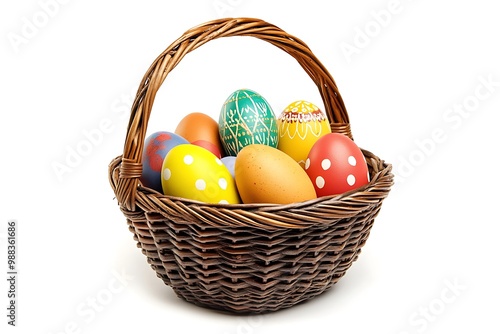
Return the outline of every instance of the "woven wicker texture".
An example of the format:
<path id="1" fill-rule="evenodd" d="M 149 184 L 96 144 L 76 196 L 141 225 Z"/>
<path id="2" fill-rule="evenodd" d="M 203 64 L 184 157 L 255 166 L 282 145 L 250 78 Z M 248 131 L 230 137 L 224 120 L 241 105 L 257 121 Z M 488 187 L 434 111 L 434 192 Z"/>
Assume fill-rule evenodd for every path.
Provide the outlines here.
<path id="1" fill-rule="evenodd" d="M 213 39 L 232 36 L 252 36 L 271 43 L 294 57 L 318 87 L 333 132 L 340 132 L 352 138 L 348 116 L 340 94 L 332 77 L 303 41 L 260 19 L 238 18 L 216 20 L 190 29 L 158 56 L 146 73 L 139 87 L 131 112 L 123 154 L 112 160 L 109 166 L 109 179 L 121 210 L 138 245 L 157 275 L 182 298 L 197 305 L 237 313 L 264 313 L 289 307 L 323 293 L 339 280 L 357 258 L 368 237 L 375 218 L 393 183 L 392 167 L 370 152 L 363 149 L 369 168 L 371 179 L 369 184 L 353 192 L 285 205 L 263 204 L 245 204 L 235 205 L 209 204 L 163 195 L 141 185 L 139 181 L 142 168 L 141 160 L 148 121 L 156 93 L 167 76 L 185 55 Z"/>

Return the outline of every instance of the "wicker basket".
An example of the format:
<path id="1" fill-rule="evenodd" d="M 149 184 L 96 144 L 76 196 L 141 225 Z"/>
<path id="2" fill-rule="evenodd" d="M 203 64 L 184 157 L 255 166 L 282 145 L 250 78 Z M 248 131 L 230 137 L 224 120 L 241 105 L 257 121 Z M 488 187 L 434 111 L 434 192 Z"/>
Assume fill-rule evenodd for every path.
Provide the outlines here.
<path id="1" fill-rule="evenodd" d="M 334 80 L 325 68 L 301 40 L 262 20 L 247 18 L 215 20 L 190 29 L 166 49 L 153 63 L 142 80 L 132 107 L 123 154 L 109 164 L 109 179 L 121 210 L 125 216 L 130 230 L 155 273 L 183 299 L 200 306 L 236 313 L 263 313 L 290 307 L 327 291 L 342 277 L 357 258 L 368 237 L 375 218 L 393 183 L 392 167 L 367 150 L 362 150 L 369 166 L 371 182 L 358 190 L 340 195 L 324 197 L 304 202 L 285 205 L 259 204 L 240 204 L 236 205 L 208 204 L 164 195 L 142 186 L 139 181 L 142 168 L 141 160 L 148 121 L 156 93 L 168 74 L 182 60 L 185 55 L 213 39 L 232 36 L 252 36 L 271 43 L 294 57 L 318 87 L 333 132 L 340 132 L 352 138 L 347 112 Z"/>

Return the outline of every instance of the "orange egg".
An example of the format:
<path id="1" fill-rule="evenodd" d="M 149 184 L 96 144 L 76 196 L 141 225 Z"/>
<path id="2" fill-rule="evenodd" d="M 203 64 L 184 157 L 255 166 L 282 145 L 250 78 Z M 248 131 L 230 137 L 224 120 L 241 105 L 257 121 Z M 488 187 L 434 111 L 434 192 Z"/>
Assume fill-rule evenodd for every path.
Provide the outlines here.
<path id="1" fill-rule="evenodd" d="M 218 123 L 212 118 L 210 116 L 200 112 L 194 112 L 185 116 L 178 124 L 174 132 L 184 138 L 191 143 L 201 140 L 207 141 L 215 145 L 221 153 L 224 152 L 222 146 L 219 135 Z"/>
<path id="2" fill-rule="evenodd" d="M 305 201 L 316 198 L 316 193 L 313 185 L 307 174 L 301 166 L 292 158 L 285 153 L 277 149 L 267 145 L 259 144 L 251 144 L 241 149 L 236 158 L 235 165 L 235 179 L 241 200 L 245 203 L 265 203 L 286 204 Z"/>

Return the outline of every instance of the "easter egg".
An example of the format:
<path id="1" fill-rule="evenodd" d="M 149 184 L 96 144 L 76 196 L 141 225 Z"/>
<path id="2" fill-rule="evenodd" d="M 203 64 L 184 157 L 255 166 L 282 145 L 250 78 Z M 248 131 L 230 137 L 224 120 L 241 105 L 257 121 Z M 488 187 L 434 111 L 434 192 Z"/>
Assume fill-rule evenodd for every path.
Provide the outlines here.
<path id="1" fill-rule="evenodd" d="M 364 155 L 358 146 L 348 137 L 342 134 L 336 133 L 330 133 L 319 139 L 312 147 L 305 164 L 305 170 L 313 184 L 318 197 L 339 194 L 356 189 L 369 183 L 369 173 L 367 164 Z"/>
<path id="2" fill-rule="evenodd" d="M 143 151 L 142 160 L 143 167 L 140 179 L 142 185 L 153 189 L 159 192 L 162 192 L 161 176 L 161 172 L 163 161 L 168 152 L 175 146 L 188 143 L 188 141 L 180 136 L 174 133 L 163 131 L 159 131 L 148 136 L 145 142 Z"/>
<path id="3" fill-rule="evenodd" d="M 235 163 L 236 157 L 234 156 L 226 156 L 221 159 L 222 162 L 226 167 L 234 178 L 235 174 L 234 171 L 235 167 Z"/>
<path id="4" fill-rule="evenodd" d="M 240 201 L 234 180 L 230 173 L 220 160 L 209 151 L 199 146 L 191 144 L 183 144 L 177 146 L 170 150 L 163 161 L 161 177 L 164 195 L 166 195 L 195 200 L 208 203 L 235 204 L 240 203 Z"/>
<path id="5" fill-rule="evenodd" d="M 240 197 L 243 203 L 265 203 L 286 204 L 305 201 L 316 198 L 315 190 L 308 176 L 302 167 L 298 164 L 289 156 L 276 148 L 261 144 L 253 144 L 245 147 L 240 151 L 236 158 L 235 165 L 235 178 Z"/>
<path id="6" fill-rule="evenodd" d="M 324 135 L 332 132 L 326 115 L 315 105 L 306 101 L 300 100 L 292 103 L 286 107 L 277 119 L 279 139 L 278 145 L 278 149 L 286 153 L 290 156 L 304 168 L 306 158 L 315 142 Z"/>
<path id="7" fill-rule="evenodd" d="M 220 141 L 218 123 L 208 115 L 200 112 L 194 112 L 183 117 L 177 126 L 174 132 L 184 138 L 190 143 L 205 141 L 210 143 L 217 148 L 217 152 L 224 152 Z"/>
<path id="8" fill-rule="evenodd" d="M 259 94 L 250 90 L 242 89 L 234 92 L 226 99 L 221 110 L 218 123 L 220 136 L 225 152 L 229 155 L 236 156 L 241 149 L 246 146 L 252 144 L 264 144 L 276 148 L 278 144 L 278 134 L 276 118 L 271 107 L 265 99 Z"/>

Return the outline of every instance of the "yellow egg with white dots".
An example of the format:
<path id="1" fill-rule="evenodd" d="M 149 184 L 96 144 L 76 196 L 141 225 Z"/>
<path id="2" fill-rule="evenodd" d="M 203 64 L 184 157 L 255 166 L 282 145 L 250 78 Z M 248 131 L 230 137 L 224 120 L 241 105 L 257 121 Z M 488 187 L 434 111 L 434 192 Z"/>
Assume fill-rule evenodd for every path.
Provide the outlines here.
<path id="1" fill-rule="evenodd" d="M 193 144 L 181 144 L 171 149 L 165 157 L 163 162 L 161 178 L 163 191 L 165 195 L 185 198 L 199 201 L 207 203 L 236 204 L 241 203 L 233 177 L 222 161 L 211 152 L 204 148 Z"/>

